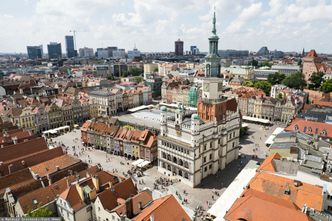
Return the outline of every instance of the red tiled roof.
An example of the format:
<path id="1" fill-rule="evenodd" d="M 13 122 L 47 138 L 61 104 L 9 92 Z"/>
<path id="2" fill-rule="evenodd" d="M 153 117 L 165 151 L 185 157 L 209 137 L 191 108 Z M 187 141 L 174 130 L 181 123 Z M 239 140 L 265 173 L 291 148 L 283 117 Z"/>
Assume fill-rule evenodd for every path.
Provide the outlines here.
<path id="1" fill-rule="evenodd" d="M 39 164 L 31 167 L 30 169 L 33 173 L 37 174 L 41 177 L 43 177 L 49 174 L 51 174 L 57 171 L 57 167 L 61 170 L 71 166 L 80 162 L 80 160 L 72 157 L 68 155 L 62 155 L 62 156 L 55 158 Z"/>
<path id="2" fill-rule="evenodd" d="M 275 154 L 272 154 L 263 161 L 263 162 L 258 169 L 259 170 L 265 171 L 276 172 L 274 163 L 273 162 L 274 159 L 280 159 L 281 157 L 282 156 L 278 153 L 273 153 Z"/>
<path id="3" fill-rule="evenodd" d="M 181 221 L 185 220 L 187 221 L 191 221 L 191 219 L 187 214 L 180 204 L 178 202 L 173 195 L 169 195 L 165 196 L 155 200 L 139 214 L 131 220 L 136 221 L 149 221 L 152 214 L 154 218 L 154 220 L 163 221 Z"/>
<path id="4" fill-rule="evenodd" d="M 318 56 L 315 50 L 313 48 L 312 51 L 311 49 L 309 53 L 308 53 L 306 57 L 309 57 L 314 58 L 318 57 Z"/>
<path id="5" fill-rule="evenodd" d="M 286 200 L 275 197 L 262 192 L 257 191 L 249 189 L 243 193 L 241 197 L 236 200 L 232 206 L 228 211 L 224 217 L 228 221 L 236 221 L 241 220 L 254 221 L 258 221 L 262 220 L 267 221 L 281 221 L 296 220 L 311 221 L 312 219 L 308 216 L 300 211 L 294 204 Z"/>
<path id="6" fill-rule="evenodd" d="M 302 182 L 296 185 L 294 180 L 286 178 L 276 175 L 265 172 L 258 172 L 252 180 L 250 181 L 249 188 L 258 191 L 263 192 L 269 195 L 282 199 L 287 200 L 295 204 L 298 208 L 302 209 L 304 205 L 305 205 L 318 211 L 323 211 L 323 188 L 320 186 L 303 183 Z M 284 193 L 288 190 L 289 194 Z"/>
<path id="7" fill-rule="evenodd" d="M 53 201 L 56 200 L 57 196 L 67 189 L 71 182 L 75 181 L 76 177 L 75 176 L 71 176 L 62 179 L 56 182 L 49 186 L 42 188 L 38 189 L 23 196 L 18 199 L 18 203 L 19 203 L 24 213 L 25 214 L 29 212 L 29 210 L 33 210 Z"/>
<path id="8" fill-rule="evenodd" d="M 72 185 L 63 192 L 60 196 L 63 199 L 67 201 L 72 208 L 76 211 L 80 210 L 81 209 L 87 205 L 82 201 L 82 200 L 77 190 L 77 189 L 76 185 Z"/>
<path id="9" fill-rule="evenodd" d="M 37 138 L 24 142 L 23 142 L 16 144 L 10 145 L 3 148 L 0 148 L 0 161 L 6 162 L 20 157 L 46 149 L 47 149 L 47 144 L 44 138 Z"/>
<path id="10" fill-rule="evenodd" d="M 323 123 L 323 122 L 312 121 L 300 118 L 295 118 L 287 128 L 285 128 L 285 131 L 300 131 L 307 134 L 311 135 L 315 135 L 315 134 L 321 137 L 332 138 L 332 124 Z"/>

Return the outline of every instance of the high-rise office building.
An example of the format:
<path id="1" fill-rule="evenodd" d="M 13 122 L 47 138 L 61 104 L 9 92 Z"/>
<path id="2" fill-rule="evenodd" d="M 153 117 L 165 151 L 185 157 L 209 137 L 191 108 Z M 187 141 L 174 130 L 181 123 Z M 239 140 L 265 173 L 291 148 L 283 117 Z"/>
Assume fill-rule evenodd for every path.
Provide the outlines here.
<path id="1" fill-rule="evenodd" d="M 85 48 L 80 48 L 79 51 L 79 55 L 80 57 L 89 58 L 94 57 L 94 53 L 93 48 L 83 47 Z"/>
<path id="2" fill-rule="evenodd" d="M 47 45 L 48 51 L 48 55 L 49 59 L 58 59 L 62 58 L 62 54 L 61 43 L 53 42 L 49 42 L 51 43 Z"/>
<path id="3" fill-rule="evenodd" d="M 74 37 L 72 36 L 65 36 L 66 50 L 68 59 L 69 58 L 76 57 L 77 55 L 77 51 L 75 49 L 74 41 Z"/>
<path id="4" fill-rule="evenodd" d="M 184 42 L 179 39 L 176 41 L 175 42 L 175 55 L 179 56 L 183 56 L 184 52 L 183 50 Z"/>
<path id="5" fill-rule="evenodd" d="M 199 52 L 199 48 L 198 50 L 197 46 L 190 46 L 190 53 L 193 55 L 197 55 Z"/>
<path id="6" fill-rule="evenodd" d="M 42 58 L 43 56 L 43 46 L 41 45 L 37 46 L 27 46 L 27 51 L 29 60 L 30 59 L 35 59 Z"/>

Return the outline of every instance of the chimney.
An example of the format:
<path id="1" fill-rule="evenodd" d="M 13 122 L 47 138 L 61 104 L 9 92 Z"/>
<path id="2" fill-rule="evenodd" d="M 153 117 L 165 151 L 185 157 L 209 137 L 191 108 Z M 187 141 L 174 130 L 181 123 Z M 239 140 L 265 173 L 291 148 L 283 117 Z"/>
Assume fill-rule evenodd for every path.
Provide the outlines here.
<path id="1" fill-rule="evenodd" d="M 67 188 L 71 187 L 70 186 L 69 180 L 67 176 L 66 180 Z"/>
<path id="2" fill-rule="evenodd" d="M 132 198 L 130 197 L 125 201 L 126 207 L 126 215 L 128 218 L 132 218 L 133 216 L 133 207 Z"/>
<path id="3" fill-rule="evenodd" d="M 51 179 L 50 174 L 47 174 L 48 185 L 51 185 L 52 184 L 52 180 Z"/>
<path id="4" fill-rule="evenodd" d="M 96 191 L 99 192 L 100 188 L 100 186 L 99 179 L 97 175 L 94 175 L 92 178 L 93 183 L 96 188 Z"/>
<path id="5" fill-rule="evenodd" d="M 57 164 L 56 169 L 58 171 L 60 171 L 60 168 Z"/>
<path id="6" fill-rule="evenodd" d="M 14 144 L 17 144 L 17 137 L 15 136 L 16 137 L 12 137 L 12 140 Z"/>
<path id="7" fill-rule="evenodd" d="M 11 165 L 8 165 L 8 173 L 11 174 L 12 172 L 12 170 L 13 164 L 9 164 Z"/>

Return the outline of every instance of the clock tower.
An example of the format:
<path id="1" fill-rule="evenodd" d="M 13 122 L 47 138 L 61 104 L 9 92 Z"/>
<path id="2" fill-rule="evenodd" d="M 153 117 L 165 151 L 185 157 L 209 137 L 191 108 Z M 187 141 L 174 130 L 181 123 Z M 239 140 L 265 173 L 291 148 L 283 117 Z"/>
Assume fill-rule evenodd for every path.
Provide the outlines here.
<path id="1" fill-rule="evenodd" d="M 212 34 L 209 38 L 209 52 L 205 59 L 205 76 L 208 77 L 220 77 L 220 61 L 221 59 L 219 55 L 218 54 L 218 45 L 219 37 L 217 36 L 216 29 L 216 14 L 214 11 L 213 21 L 213 25 Z"/>

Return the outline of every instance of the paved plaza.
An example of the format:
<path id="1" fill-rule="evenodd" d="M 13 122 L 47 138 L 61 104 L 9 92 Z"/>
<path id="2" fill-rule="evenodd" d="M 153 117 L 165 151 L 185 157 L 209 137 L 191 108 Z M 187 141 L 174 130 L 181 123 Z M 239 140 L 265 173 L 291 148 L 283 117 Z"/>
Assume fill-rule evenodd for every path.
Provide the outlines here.
<path id="1" fill-rule="evenodd" d="M 271 127 L 267 129 L 259 125 L 249 124 L 249 135 L 239 142 L 242 147 L 240 151 L 241 156 L 238 160 L 234 161 L 227 166 L 225 170 L 218 172 L 216 175 L 207 177 L 199 187 L 192 188 L 180 182 L 174 182 L 168 186 L 159 185 L 157 190 L 155 187 L 155 181 L 160 178 L 168 179 L 169 178 L 157 172 L 157 166 L 154 166 L 147 170 L 145 170 L 142 177 L 132 176 L 138 187 L 141 190 L 147 187 L 153 190 L 153 196 L 158 197 L 170 193 L 176 196 L 180 203 L 182 203 L 190 215 L 192 215 L 197 207 L 201 207 L 205 213 L 227 186 L 231 183 L 247 162 L 251 159 L 253 155 L 257 155 L 257 160 L 259 161 L 265 158 L 267 152 L 267 148 L 264 143 L 277 126 L 277 125 Z M 80 130 L 76 129 L 72 131 L 52 139 L 53 145 L 64 144 L 68 153 L 79 158 L 83 161 L 93 165 L 100 164 L 104 170 L 124 176 L 129 177 L 128 172 L 132 167 L 132 161 L 122 157 L 109 154 L 103 151 L 90 148 L 88 149 L 83 146 L 80 138 L 81 134 Z"/>

